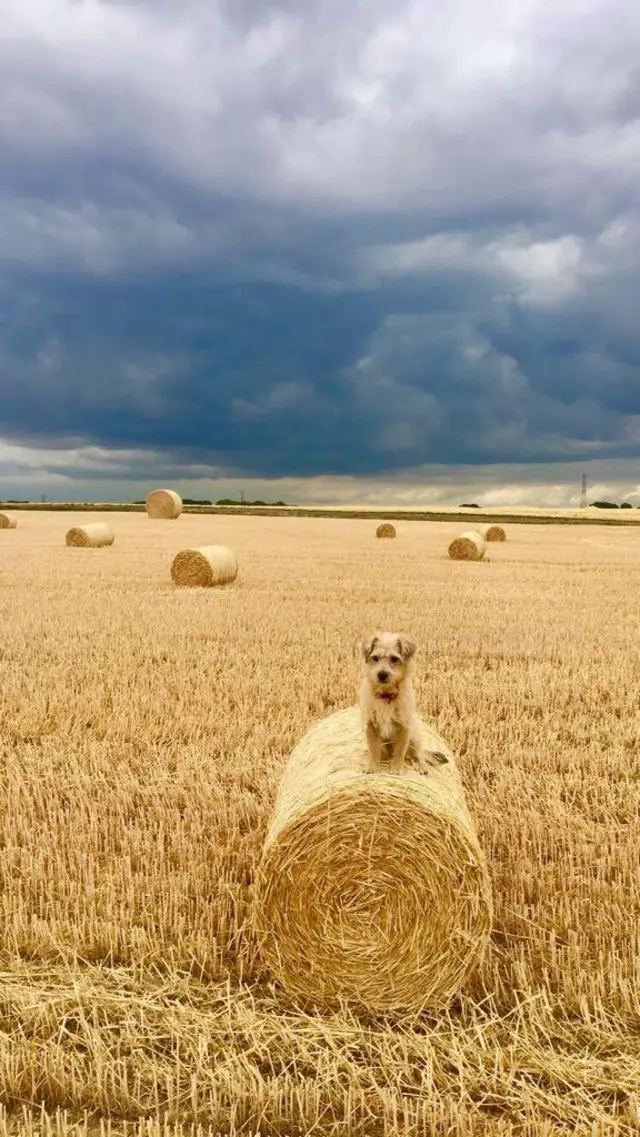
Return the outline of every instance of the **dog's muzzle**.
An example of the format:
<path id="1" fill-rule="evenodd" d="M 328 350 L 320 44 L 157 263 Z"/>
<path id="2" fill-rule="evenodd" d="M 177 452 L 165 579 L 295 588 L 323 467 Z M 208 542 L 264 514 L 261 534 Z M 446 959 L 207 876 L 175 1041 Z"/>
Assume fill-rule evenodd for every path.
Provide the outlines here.
<path id="1" fill-rule="evenodd" d="M 389 702 L 395 701 L 398 697 L 398 690 L 377 690 L 376 693 L 376 697 L 384 701 Z"/>

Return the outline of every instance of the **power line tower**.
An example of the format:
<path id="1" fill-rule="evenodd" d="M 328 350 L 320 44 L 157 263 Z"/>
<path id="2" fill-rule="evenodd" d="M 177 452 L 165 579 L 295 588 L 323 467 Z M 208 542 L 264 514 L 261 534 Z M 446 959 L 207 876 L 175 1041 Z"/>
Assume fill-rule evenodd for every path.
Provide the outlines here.
<path id="1" fill-rule="evenodd" d="M 586 508 L 587 504 L 587 479 L 586 474 L 582 474 L 582 479 L 581 493 L 580 508 Z"/>

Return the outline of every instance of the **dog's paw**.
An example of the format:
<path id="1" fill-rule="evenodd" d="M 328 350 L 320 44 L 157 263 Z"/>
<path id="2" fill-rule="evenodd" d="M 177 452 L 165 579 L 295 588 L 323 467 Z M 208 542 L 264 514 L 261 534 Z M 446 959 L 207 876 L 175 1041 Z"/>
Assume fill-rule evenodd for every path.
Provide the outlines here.
<path id="1" fill-rule="evenodd" d="M 447 764 L 449 760 L 443 752 L 429 751 L 422 751 L 417 754 L 416 759 L 419 770 L 422 775 L 427 775 L 431 769 Z"/>
<path id="2" fill-rule="evenodd" d="M 433 764 L 440 765 L 447 764 L 448 760 L 447 756 L 441 752 L 428 752 L 427 757 L 429 761 Z"/>

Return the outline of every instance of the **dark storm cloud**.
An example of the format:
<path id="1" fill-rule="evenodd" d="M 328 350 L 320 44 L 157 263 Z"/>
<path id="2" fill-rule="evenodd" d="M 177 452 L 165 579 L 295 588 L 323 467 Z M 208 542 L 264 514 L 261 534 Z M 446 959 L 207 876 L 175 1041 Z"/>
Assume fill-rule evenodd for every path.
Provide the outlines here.
<path id="1" fill-rule="evenodd" d="M 381 0 L 343 5 L 334 0 L 165 4 L 128 0 L 58 6 L 55 22 L 44 0 L 10 0 L 0 39 L 6 61 L 0 83 L 0 431 L 9 440 L 52 448 L 80 445 L 160 451 L 178 463 L 212 463 L 223 471 L 256 476 L 393 473 L 431 463 L 458 465 L 632 458 L 639 452 L 640 334 L 635 303 L 640 283 L 639 179 L 640 175 L 640 16 L 631 1 L 576 3 L 553 12 L 537 0 L 494 0 L 488 6 Z"/>

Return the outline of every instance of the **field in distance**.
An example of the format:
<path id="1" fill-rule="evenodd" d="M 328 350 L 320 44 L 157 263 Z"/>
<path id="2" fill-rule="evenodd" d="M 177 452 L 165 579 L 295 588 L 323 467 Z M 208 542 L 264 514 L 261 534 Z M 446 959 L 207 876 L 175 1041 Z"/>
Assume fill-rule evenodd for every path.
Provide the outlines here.
<path id="1" fill-rule="evenodd" d="M 510 520 L 512 524 L 521 523 L 575 524 L 616 526 L 640 524 L 640 508 L 625 507 L 601 508 L 592 505 L 582 509 L 539 508 L 522 506 L 435 506 L 316 505 L 289 505 L 278 502 L 263 504 L 249 503 L 232 505 L 217 503 L 206 505 L 184 504 L 184 512 L 196 514 L 313 517 L 322 518 L 375 519 L 439 521 L 454 520 L 475 525 L 490 521 Z M 0 502 L 0 508 L 28 512 L 98 511 L 103 512 L 146 512 L 142 502 L 130 503 L 85 503 Z"/>
<path id="2" fill-rule="evenodd" d="M 638 869 L 640 798 L 640 529 L 514 524 L 482 563 L 452 562 L 446 554 L 458 522 L 398 523 L 395 541 L 377 541 L 372 520 L 186 515 L 173 522 L 149 520 L 144 513 L 112 513 L 115 545 L 101 549 L 66 548 L 66 529 L 96 518 L 96 511 L 46 512 L 21 511 L 18 529 L 0 532 L 0 756 L 2 763 L 0 982 L 3 1040 L 0 1050 L 0 1133 L 15 1131 L 87 1135 L 109 1114 L 113 1132 L 158 1136 L 177 1123 L 227 1135 L 491 1135 L 630 1134 L 640 1127 L 640 884 Z M 420 711 L 453 747 L 493 880 L 496 923 L 486 963 L 446 1014 L 417 1022 L 363 1021 L 350 1012 L 320 1015 L 298 1009 L 261 976 L 245 926 L 252 877 L 284 763 L 293 745 L 317 718 L 356 701 L 360 634 L 377 626 L 408 629 L 420 644 L 416 686 Z M 174 589 L 169 577 L 170 560 L 180 548 L 226 543 L 239 555 L 239 578 L 226 589 Z"/>

